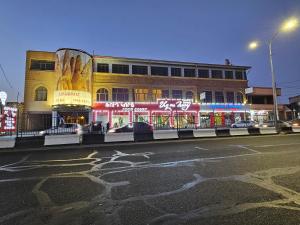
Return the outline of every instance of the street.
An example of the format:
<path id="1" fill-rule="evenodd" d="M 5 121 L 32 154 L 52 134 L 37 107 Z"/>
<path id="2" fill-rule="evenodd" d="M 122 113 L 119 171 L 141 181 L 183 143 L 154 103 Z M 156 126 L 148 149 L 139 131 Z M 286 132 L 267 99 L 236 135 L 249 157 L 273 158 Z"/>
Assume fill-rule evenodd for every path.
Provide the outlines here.
<path id="1" fill-rule="evenodd" d="M 115 224 L 134 225 L 151 224 L 228 225 L 279 225 L 286 224 L 295 225 L 300 223 L 300 135 L 279 135 L 193 140 L 166 141 L 146 143 L 131 143 L 109 146 L 66 149 L 40 152 L 0 154 L 0 225 L 38 225 L 42 224 L 61 225 L 86 225 Z"/>

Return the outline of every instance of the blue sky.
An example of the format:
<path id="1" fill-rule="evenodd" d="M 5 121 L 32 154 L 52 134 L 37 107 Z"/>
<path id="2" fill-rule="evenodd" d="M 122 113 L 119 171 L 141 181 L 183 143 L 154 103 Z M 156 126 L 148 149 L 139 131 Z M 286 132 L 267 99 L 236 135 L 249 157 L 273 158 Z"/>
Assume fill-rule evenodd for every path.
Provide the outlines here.
<path id="1" fill-rule="evenodd" d="M 15 99 L 19 90 L 22 100 L 23 94 L 26 50 L 36 50 L 55 51 L 59 48 L 64 47 L 80 48 L 94 54 L 130 57 L 188 61 L 208 63 L 224 63 L 224 58 L 229 58 L 233 64 L 253 66 L 248 76 L 250 86 L 271 86 L 271 79 L 267 46 L 265 45 L 255 51 L 247 51 L 247 43 L 253 39 L 259 39 L 265 41 L 270 38 L 284 19 L 290 16 L 300 16 L 300 0 L 294 0 L 170 0 L 112 0 L 106 1 L 72 0 L 25 0 L 2 0 L 0 10 L 0 62 L 13 86 L 11 89 L 2 76 L 0 76 L 0 89 L 7 91 L 11 100 Z M 300 94 L 300 29 L 290 34 L 280 34 L 273 44 L 275 71 L 278 85 L 283 87 L 281 102 L 287 102 L 288 96 Z"/>

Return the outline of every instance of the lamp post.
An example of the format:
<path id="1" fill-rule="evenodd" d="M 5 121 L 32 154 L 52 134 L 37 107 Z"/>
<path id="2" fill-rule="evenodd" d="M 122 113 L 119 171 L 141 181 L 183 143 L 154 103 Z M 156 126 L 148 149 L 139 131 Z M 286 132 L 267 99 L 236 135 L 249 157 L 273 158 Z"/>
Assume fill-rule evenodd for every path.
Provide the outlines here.
<path id="1" fill-rule="evenodd" d="M 274 124 L 277 130 L 277 122 L 279 119 L 278 107 L 277 98 L 276 81 L 275 76 L 273 63 L 273 59 L 272 44 L 274 40 L 278 35 L 279 33 L 284 32 L 288 32 L 292 31 L 296 28 L 297 28 L 299 23 L 298 19 L 293 17 L 283 22 L 279 29 L 275 32 L 271 39 L 267 42 L 269 53 L 269 58 L 271 71 L 272 81 L 272 85 L 273 103 L 274 123 Z M 252 41 L 247 47 L 251 50 L 255 49 L 259 46 L 259 42 L 257 41 Z"/>

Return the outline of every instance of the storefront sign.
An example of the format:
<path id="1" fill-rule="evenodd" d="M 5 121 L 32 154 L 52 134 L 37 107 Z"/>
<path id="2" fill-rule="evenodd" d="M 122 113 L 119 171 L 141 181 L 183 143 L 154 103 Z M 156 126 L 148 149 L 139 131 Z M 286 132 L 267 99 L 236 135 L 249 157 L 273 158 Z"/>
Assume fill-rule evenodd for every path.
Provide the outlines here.
<path id="1" fill-rule="evenodd" d="M 16 131 L 16 126 L 17 112 L 17 108 L 9 107 L 4 107 L 3 110 L 3 114 L 1 116 L 0 128 L 0 132 L 8 132 L 8 131 L 12 132 Z"/>
<path id="2" fill-rule="evenodd" d="M 162 109 L 166 111 L 179 110 L 183 111 L 187 111 L 191 105 L 192 104 L 191 100 L 187 99 L 185 100 L 160 100 L 158 101 L 159 107 L 159 109 Z"/>
<path id="3" fill-rule="evenodd" d="M 135 106 L 136 105 L 132 102 L 106 102 L 105 105 L 106 108 L 121 108 L 119 107 L 124 108 L 134 108 Z"/>
<path id="4" fill-rule="evenodd" d="M 55 91 L 54 94 L 54 100 L 53 104 L 56 105 L 80 105 L 91 106 L 91 95 L 89 92 L 70 90 L 63 90 L 61 91 Z"/>
<path id="5" fill-rule="evenodd" d="M 202 104 L 200 107 L 202 112 L 203 111 L 219 111 L 224 112 L 241 111 L 249 111 L 249 107 L 248 105 L 236 104 Z"/>

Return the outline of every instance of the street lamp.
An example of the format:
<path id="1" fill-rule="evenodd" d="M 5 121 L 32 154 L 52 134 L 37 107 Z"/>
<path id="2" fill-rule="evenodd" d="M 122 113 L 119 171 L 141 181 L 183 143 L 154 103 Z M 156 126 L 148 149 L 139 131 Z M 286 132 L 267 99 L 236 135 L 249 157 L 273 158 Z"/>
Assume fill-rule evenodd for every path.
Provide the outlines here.
<path id="1" fill-rule="evenodd" d="M 268 48 L 269 50 L 269 57 L 271 70 L 272 80 L 273 103 L 274 107 L 274 119 L 276 130 L 277 128 L 277 122 L 279 119 L 278 108 L 277 97 L 277 93 L 276 86 L 274 69 L 272 55 L 272 44 L 273 40 L 277 37 L 279 33 L 286 32 L 290 32 L 294 30 L 298 27 L 299 23 L 298 19 L 294 17 L 292 17 L 283 22 L 280 27 L 274 34 L 271 39 L 267 41 Z M 259 45 L 259 41 L 253 41 L 249 43 L 248 47 L 251 51 L 252 50 L 256 49 Z"/>

